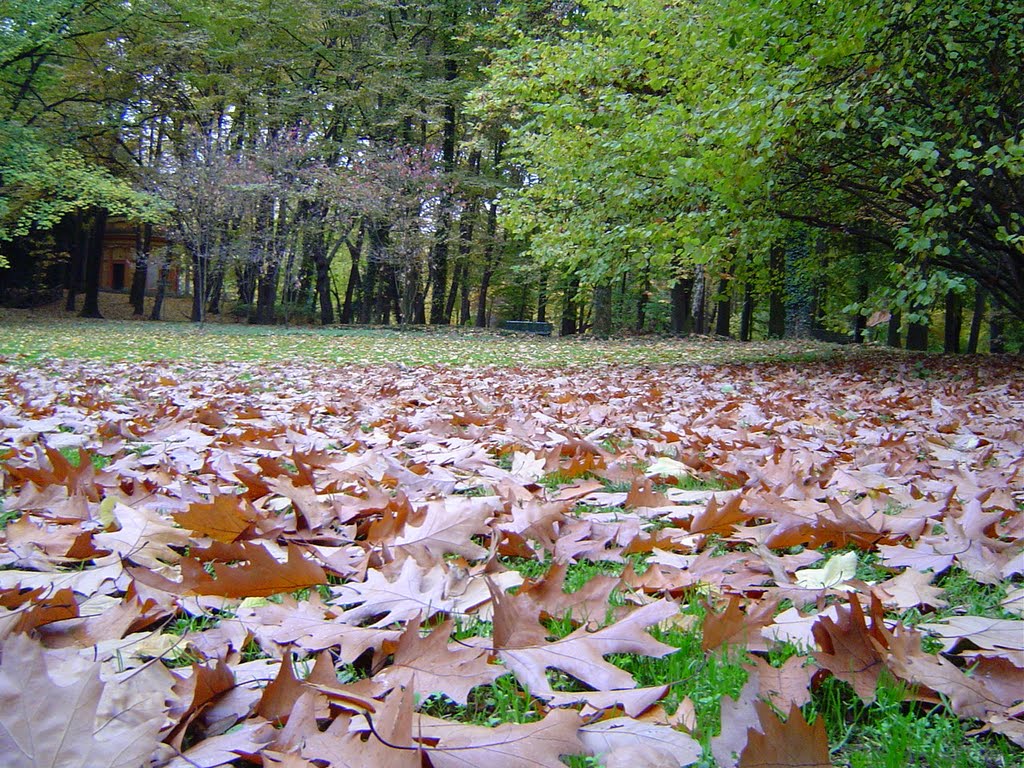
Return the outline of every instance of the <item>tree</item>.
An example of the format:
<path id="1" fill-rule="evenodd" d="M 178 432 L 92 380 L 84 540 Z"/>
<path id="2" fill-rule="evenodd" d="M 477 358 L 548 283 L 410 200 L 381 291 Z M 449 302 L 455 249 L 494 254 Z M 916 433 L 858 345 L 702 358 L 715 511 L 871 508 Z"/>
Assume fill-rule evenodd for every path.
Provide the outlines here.
<path id="1" fill-rule="evenodd" d="M 31 233 L 49 230 L 76 213 L 127 215 L 151 221 L 160 220 L 165 208 L 147 195 L 136 192 L 128 181 L 117 177 L 103 164 L 111 160 L 109 140 L 116 134 L 116 105 L 123 102 L 124 92 L 112 74 L 122 53 L 113 43 L 125 30 L 130 15 L 123 4 L 104 0 L 75 1 L 45 0 L 6 6 L 0 26 L 0 242 Z"/>
<path id="2" fill-rule="evenodd" d="M 784 242 L 793 221 L 849 236 L 848 249 L 865 239 L 885 245 L 906 271 L 925 259 L 933 266 L 973 276 L 1019 316 L 1024 316 L 1022 254 L 1021 70 L 1017 65 L 1024 41 L 1022 4 L 933 0 L 912 4 L 870 3 L 854 8 L 834 1 L 796 7 L 790 2 L 741 0 L 667 3 L 639 0 L 627 8 L 587 2 L 558 39 L 539 41 L 521 35 L 495 65 L 487 99 L 492 108 L 515 111 L 521 118 L 512 143 L 534 180 L 509 203 L 512 223 L 533 235 L 532 251 L 538 258 L 569 265 L 598 280 L 608 271 L 621 273 L 637 255 L 653 248 L 655 269 L 706 263 L 731 253 L 761 253 Z M 767 270 L 751 277 L 763 285 L 776 281 Z"/>

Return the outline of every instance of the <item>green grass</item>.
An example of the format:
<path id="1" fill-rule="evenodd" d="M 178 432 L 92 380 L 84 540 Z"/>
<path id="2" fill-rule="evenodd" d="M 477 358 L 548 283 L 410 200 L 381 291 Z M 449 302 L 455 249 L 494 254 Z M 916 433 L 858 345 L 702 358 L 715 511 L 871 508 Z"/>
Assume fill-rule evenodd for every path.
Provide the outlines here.
<path id="1" fill-rule="evenodd" d="M 891 678 L 882 678 L 875 703 L 864 704 L 847 683 L 828 677 L 812 686 L 812 701 L 803 708 L 809 722 L 822 717 L 829 737 L 834 765 L 844 768 L 974 768 L 1017 768 L 1021 751 L 1003 736 L 970 734 L 977 724 L 961 720 L 943 704 L 931 705 L 911 701 L 905 685 Z M 703 607 L 694 603 L 681 609 L 697 619 L 692 630 L 651 628 L 649 634 L 679 650 L 661 659 L 621 653 L 606 658 L 635 677 L 638 686 L 669 685 L 669 692 L 660 703 L 671 713 L 685 697 L 693 702 L 697 717 L 696 737 L 705 749 L 697 768 L 715 768 L 709 741 L 719 732 L 721 699 L 737 696 L 747 678 L 748 654 L 727 648 L 706 654 L 701 647 Z M 428 712 L 484 724 L 497 725 L 500 712 L 508 712 L 509 721 L 522 722 L 539 717 L 530 696 L 508 675 L 495 685 L 475 689 L 470 707 L 458 708 L 440 697 L 427 703 Z M 959 612 L 1011 619 L 999 605 L 1006 593 L 1006 586 L 981 584 L 955 567 L 937 579 L 951 607 L 922 615 L 912 611 L 902 618 L 909 623 L 933 620 Z M 621 574 L 623 563 L 582 561 L 568 565 L 565 586 L 567 593 L 581 589 L 593 576 Z M 858 578 L 880 581 L 891 575 L 874 553 L 858 552 Z M 551 563 L 519 558 L 502 558 L 503 564 L 530 578 L 542 578 Z M 776 666 L 804 652 L 789 643 L 773 648 L 766 659 Z M 582 690 L 579 682 L 563 673 L 549 671 L 549 679 L 555 690 Z M 549 620 L 546 624 L 552 638 L 565 636 L 577 627 L 566 618 Z M 490 625 L 478 622 L 460 637 L 489 634 Z M 566 765 L 587 768 L 598 764 L 592 758 L 565 759 Z M 733 550 L 735 543 L 721 541 L 707 544 Z M 621 595 L 613 595 L 611 604 L 621 603 Z M 487 702 L 489 708 L 479 709 L 480 702 Z"/>
<path id="2" fill-rule="evenodd" d="M 78 467 L 80 462 L 79 448 L 65 447 L 59 450 L 62 456 L 70 462 L 74 467 Z M 97 454 L 89 454 L 89 459 L 95 469 L 102 469 L 110 465 L 113 461 L 113 457 Z"/>
<path id="3" fill-rule="evenodd" d="M 420 703 L 420 711 L 430 716 L 478 725 L 495 726 L 504 723 L 528 723 L 542 719 L 540 703 L 521 687 L 512 674 L 505 674 L 489 686 L 478 686 L 471 691 L 466 705 L 458 705 L 444 694 L 431 694 Z"/>
<path id="4" fill-rule="evenodd" d="M 590 366 L 606 364 L 674 364 L 744 362 L 809 362 L 837 355 L 835 346 L 812 342 L 765 342 L 739 343 L 701 338 L 660 338 L 595 340 L 508 336 L 465 329 L 411 328 L 294 328 L 223 324 L 199 326 L 188 323 L 121 321 L 39 320 L 27 315 L 7 311 L 2 318 L 6 329 L 0 340 L 0 355 L 16 362 L 36 362 L 59 358 L 122 361 L 312 361 L 347 364 L 372 364 L 506 366 Z"/>
<path id="5" fill-rule="evenodd" d="M 883 675 L 876 690 L 876 700 L 869 705 L 864 704 L 847 684 L 834 678 L 826 679 L 813 693 L 812 702 L 804 708 L 806 717 L 823 717 L 832 747 L 834 765 L 844 768 L 903 768 L 907 766 L 934 768 L 1011 768 L 1019 765 L 1019 752 L 1005 737 L 970 735 L 972 725 L 959 719 L 942 705 L 932 707 L 907 701 L 908 688 L 899 681 Z"/>
<path id="6" fill-rule="evenodd" d="M 21 514 L 19 510 L 6 510 L 4 502 L 4 497 L 0 497 L 0 530 L 5 529 L 8 524 L 17 520 Z"/>
<path id="7" fill-rule="evenodd" d="M 675 629 L 663 630 L 656 627 L 649 631 L 655 639 L 678 648 L 676 652 L 661 658 L 621 654 L 609 656 L 609 660 L 632 674 L 641 688 L 669 684 L 669 692 L 660 703 L 670 712 L 674 712 L 684 698 L 688 698 L 693 702 L 697 717 L 697 729 L 695 735 L 708 750 L 711 738 L 720 731 L 720 703 L 725 696 L 737 697 L 749 675 L 742 665 L 747 659 L 745 654 L 725 648 L 706 654 L 701 647 L 702 635 L 697 624 L 694 630 L 686 631 Z M 703 612 L 694 606 L 686 612 L 699 617 Z"/>
<path id="8" fill-rule="evenodd" d="M 686 476 L 680 478 L 670 486 L 661 487 L 657 485 L 656 489 L 661 490 L 673 487 L 681 490 L 694 491 L 711 491 L 730 490 L 736 487 L 723 478 L 714 476 L 695 477 L 693 476 Z"/>
<path id="9" fill-rule="evenodd" d="M 983 616 L 990 618 L 1012 620 L 1021 618 L 1005 610 L 1001 603 L 1005 599 L 1012 582 L 1006 582 L 998 584 L 984 584 L 974 579 L 966 572 L 956 567 L 952 567 L 935 579 L 934 585 L 944 590 L 942 597 L 948 605 L 924 612 L 916 608 L 903 612 L 899 617 L 902 622 L 912 627 L 922 623 L 934 622 L 957 615 Z M 937 650 L 941 645 L 932 638 L 925 638 L 926 648 Z"/>

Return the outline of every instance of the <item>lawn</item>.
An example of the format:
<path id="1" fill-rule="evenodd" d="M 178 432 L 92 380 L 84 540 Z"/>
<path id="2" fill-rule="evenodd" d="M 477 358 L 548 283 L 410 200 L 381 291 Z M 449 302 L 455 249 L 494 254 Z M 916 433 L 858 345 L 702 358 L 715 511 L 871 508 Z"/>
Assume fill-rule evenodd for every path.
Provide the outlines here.
<path id="1" fill-rule="evenodd" d="M 382 364 L 467 366 L 590 366 L 610 363 L 644 365 L 679 364 L 708 364 L 746 361 L 823 359 L 837 354 L 836 346 L 817 342 L 756 342 L 746 344 L 704 337 L 691 339 L 653 338 L 594 340 L 586 338 L 561 340 L 530 335 L 473 330 L 412 327 L 404 328 L 295 328 L 216 323 L 200 326 L 190 323 L 111 320 L 41 319 L 37 316 L 7 311 L 0 336 L 0 355 L 32 362 L 55 358 L 84 358 L 124 361 L 170 360 L 194 362 L 282 362 L 303 360 L 342 364 Z"/>
<path id="2" fill-rule="evenodd" d="M 434 331 L 331 330 L 311 331 L 117 322 L 20 321 L 6 323 L 0 350 L 0 453 L 4 480 L 0 558 L 0 696 L 12 712 L 43 698 L 52 703 L 36 722 L 0 720 L 0 738 L 39 738 L 79 724 L 62 760 L 114 750 L 170 766 L 276 764 L 560 766 L 902 766 L 1011 768 L 1024 761 L 1024 514 L 1024 383 L 1011 360 L 842 353 L 834 347 L 667 340 L 567 341 Z M 59 694 L 68 683 L 92 693 L 76 699 Z"/>

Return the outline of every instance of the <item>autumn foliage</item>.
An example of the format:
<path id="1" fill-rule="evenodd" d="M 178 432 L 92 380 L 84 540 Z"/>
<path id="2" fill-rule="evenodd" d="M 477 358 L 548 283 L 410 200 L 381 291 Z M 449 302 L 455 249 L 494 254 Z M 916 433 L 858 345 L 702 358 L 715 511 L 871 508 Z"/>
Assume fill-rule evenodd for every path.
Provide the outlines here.
<path id="1" fill-rule="evenodd" d="M 0 748 L 5 766 L 429 766 L 562 767 L 564 755 L 599 755 L 605 766 L 688 766 L 708 751 L 723 767 L 828 766 L 826 727 L 800 710 L 825 678 L 836 677 L 870 703 L 881 678 L 903 680 L 912 700 L 949 709 L 981 732 L 997 732 L 1024 747 L 1024 622 L 951 612 L 936 577 L 954 567 L 983 584 L 1010 584 L 1005 611 L 1020 616 L 1024 528 L 1024 381 L 1006 363 L 948 364 L 932 379 L 898 359 L 803 366 L 632 367 L 574 370 L 137 364 L 54 362 L 46 369 L 2 364 L 0 435 L 5 489 L 0 578 Z M 671 715 L 660 705 L 674 681 L 647 687 L 614 661 L 616 653 L 661 658 L 677 651 L 650 631 L 684 626 L 696 616 L 707 654 L 726 647 L 748 654 L 749 680 L 737 699 L 722 701 L 721 732 L 700 732 L 687 699 Z M 539 714 L 526 722 L 483 725 L 425 709 L 424 702 L 443 693 L 456 713 L 507 674 Z M 583 561 L 619 564 L 572 593 L 564 589 L 567 567 Z M 788 642 L 799 650 L 781 663 L 769 663 L 769 652 Z M 857 571 L 870 555 L 876 577 Z"/>

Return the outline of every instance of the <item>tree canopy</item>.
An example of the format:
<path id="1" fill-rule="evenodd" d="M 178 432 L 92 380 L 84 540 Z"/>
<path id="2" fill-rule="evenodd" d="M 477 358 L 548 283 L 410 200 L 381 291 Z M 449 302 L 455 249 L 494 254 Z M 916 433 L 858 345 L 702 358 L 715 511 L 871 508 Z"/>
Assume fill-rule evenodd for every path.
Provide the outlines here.
<path id="1" fill-rule="evenodd" d="M 514 201 L 515 221 L 534 235 L 533 248 L 539 256 L 584 264 L 596 274 L 619 268 L 638 253 L 705 260 L 743 248 L 767 247 L 794 222 L 883 243 L 914 263 L 927 263 L 973 277 L 1018 315 L 1024 310 L 1021 176 L 1022 83 L 1019 62 L 1024 36 L 1024 5 L 1014 2 L 968 3 L 939 0 L 911 4 L 755 2 L 744 0 L 658 2 L 639 0 L 628 3 L 581 3 L 579 23 L 554 40 L 538 41 L 523 33 L 493 66 L 489 104 L 519 117 L 516 145 L 535 176 Z"/>

